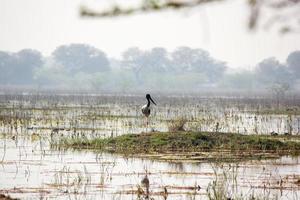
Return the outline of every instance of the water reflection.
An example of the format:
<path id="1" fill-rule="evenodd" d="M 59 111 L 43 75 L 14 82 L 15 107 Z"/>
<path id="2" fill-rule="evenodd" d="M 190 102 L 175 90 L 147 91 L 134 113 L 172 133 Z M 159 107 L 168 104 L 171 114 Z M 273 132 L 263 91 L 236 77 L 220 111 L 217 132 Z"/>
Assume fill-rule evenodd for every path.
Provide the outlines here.
<path id="1" fill-rule="evenodd" d="M 284 157 L 274 160 L 251 161 L 238 163 L 172 163 L 139 158 L 128 158 L 117 155 L 88 151 L 59 151 L 50 149 L 48 141 L 43 139 L 33 140 L 29 137 L 19 137 L 16 141 L 9 137 L 2 138 L 0 154 L 2 158 L 0 173 L 0 193 L 7 193 L 14 197 L 19 197 L 23 199 L 41 199 L 45 198 L 66 199 L 136 199 L 140 198 L 169 199 L 208 199 L 208 194 L 213 195 L 213 190 L 223 191 L 228 198 L 237 195 L 250 196 L 255 194 L 266 198 L 280 197 L 280 199 L 296 199 L 300 194 L 300 157 Z"/>

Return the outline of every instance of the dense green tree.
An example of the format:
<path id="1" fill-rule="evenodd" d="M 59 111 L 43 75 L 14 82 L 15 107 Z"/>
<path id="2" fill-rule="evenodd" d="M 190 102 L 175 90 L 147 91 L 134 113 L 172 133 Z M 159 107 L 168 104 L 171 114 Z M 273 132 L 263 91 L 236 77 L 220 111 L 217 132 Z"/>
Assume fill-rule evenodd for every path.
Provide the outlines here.
<path id="1" fill-rule="evenodd" d="M 109 71 L 110 70 L 110 66 L 109 62 L 105 53 L 91 46 L 84 44 L 72 44 L 68 45 L 63 45 L 56 48 L 52 55 L 56 61 L 62 64 L 69 72 L 74 73 L 81 71 L 81 72 L 90 73 Z"/>
<path id="2" fill-rule="evenodd" d="M 295 79 L 300 79 L 300 51 L 295 51 L 291 53 L 290 53 L 287 59 L 287 65 L 289 69 L 293 75 Z"/>
<path id="3" fill-rule="evenodd" d="M 211 82 L 215 82 L 219 81 L 222 77 L 226 69 L 227 68 L 225 63 L 220 61 L 216 60 L 210 56 L 208 52 L 201 49 L 194 49 L 187 47 L 180 47 L 173 51 L 172 54 L 172 63 L 173 67 L 176 71 L 180 73 L 185 72 L 189 72 L 202 73 L 206 75 L 207 79 Z"/>
<path id="4" fill-rule="evenodd" d="M 15 53 L 0 52 L 0 64 L 1 76 L 0 74 L 1 79 L 0 80 L 2 84 L 22 84 L 29 85 L 33 84 L 35 70 L 36 70 L 43 65 L 43 59 L 41 53 L 37 51 L 29 49 L 25 49 Z"/>
<path id="5" fill-rule="evenodd" d="M 265 59 L 258 64 L 255 69 L 255 73 L 257 77 L 257 79 L 260 83 L 268 85 L 276 83 L 290 83 L 294 80 L 291 79 L 291 73 L 289 72 L 287 67 L 279 62 L 279 61 L 272 57 L 273 58 L 269 58 Z"/>

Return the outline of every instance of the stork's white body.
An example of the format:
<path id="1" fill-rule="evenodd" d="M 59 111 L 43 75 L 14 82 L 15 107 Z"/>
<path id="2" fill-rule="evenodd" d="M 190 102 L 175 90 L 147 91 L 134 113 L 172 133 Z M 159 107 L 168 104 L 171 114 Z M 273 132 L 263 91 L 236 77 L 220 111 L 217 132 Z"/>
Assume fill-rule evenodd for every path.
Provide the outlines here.
<path id="1" fill-rule="evenodd" d="M 150 103 L 151 105 L 150 100 L 155 106 L 156 104 L 151 97 L 150 94 L 147 94 L 146 96 L 147 102 L 148 103 L 143 106 L 142 107 L 142 112 L 143 114 L 146 118 L 146 124 L 148 128 L 149 120 L 148 122 L 148 118 L 150 115 L 150 110 L 151 112 L 150 107 Z M 146 130 L 147 132 L 147 127 Z"/>
<path id="2" fill-rule="evenodd" d="M 142 112 L 144 115 L 144 116 L 148 117 L 150 114 L 150 104 L 148 107 L 146 103 L 143 107 L 142 105 Z"/>

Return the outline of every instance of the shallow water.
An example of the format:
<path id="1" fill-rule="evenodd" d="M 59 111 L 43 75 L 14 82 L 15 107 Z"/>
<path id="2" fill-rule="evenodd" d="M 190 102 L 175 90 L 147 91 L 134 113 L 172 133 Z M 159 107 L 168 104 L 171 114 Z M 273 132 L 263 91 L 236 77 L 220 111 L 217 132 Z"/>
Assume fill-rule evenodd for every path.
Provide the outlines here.
<path id="1" fill-rule="evenodd" d="M 263 133 L 268 134 L 273 131 L 281 134 L 288 132 L 299 135 L 300 129 L 300 116 L 284 114 L 276 115 L 264 115 L 255 113 L 261 109 L 238 99 L 238 103 L 219 99 L 180 98 L 163 98 L 157 99 L 158 106 L 152 108 L 149 128 L 146 129 L 144 120 L 141 114 L 140 107 L 145 103 L 143 98 L 139 97 L 83 96 L 70 97 L 66 96 L 11 96 L 0 96 L 0 192 L 24 199 L 138 199 L 144 199 L 148 197 L 156 199 L 206 199 L 215 187 L 220 191 L 224 192 L 226 197 L 235 197 L 239 195 L 246 197 L 253 196 L 268 199 L 276 198 L 283 199 L 300 199 L 300 157 L 284 157 L 275 160 L 251 161 L 235 163 L 181 162 L 168 162 L 156 161 L 145 158 L 123 157 L 119 155 L 87 151 L 54 150 L 50 148 L 50 142 L 56 141 L 64 137 L 101 137 L 114 136 L 129 133 L 137 134 L 148 130 L 167 131 L 171 120 L 184 118 L 188 121 L 185 126 L 186 130 L 232 132 L 248 134 L 255 133 L 259 134 Z M 140 182 L 147 176 L 149 180 L 149 193 L 147 194 L 147 187 Z"/>
<path id="2" fill-rule="evenodd" d="M 300 134 L 300 115 L 294 114 L 258 114 L 266 108 L 241 103 L 237 104 L 234 100 L 207 99 L 187 98 L 164 99 L 158 100 L 158 106 L 151 106 L 151 113 L 148 128 L 146 122 L 141 112 L 141 106 L 146 102 L 138 97 L 132 97 L 131 101 L 127 101 L 121 98 L 113 97 L 106 97 L 106 102 L 88 102 L 92 97 L 80 97 L 85 99 L 85 103 L 79 102 L 66 102 L 62 99 L 54 100 L 27 101 L 23 100 L 5 101 L 0 97 L 0 132 L 5 133 L 24 133 L 49 134 L 53 131 L 62 135 L 68 136 L 72 135 L 90 137 L 99 137 L 114 136 L 131 133 L 139 133 L 152 130 L 159 131 L 167 131 L 172 121 L 183 118 L 187 121 L 184 128 L 188 130 L 199 131 L 212 131 L 227 132 L 249 134 L 269 134 L 273 132 L 280 134 L 288 133 L 291 134 Z M 99 99 L 103 99 L 104 97 L 99 97 Z"/>
<path id="3" fill-rule="evenodd" d="M 217 176 L 229 196 L 242 193 L 244 197 L 253 194 L 270 198 L 277 197 L 281 199 L 298 199 L 300 192 L 300 157 L 285 157 L 275 160 L 252 161 L 237 163 L 171 163 L 138 158 L 128 158 L 116 155 L 100 153 L 89 151 L 61 151 L 50 149 L 47 141 L 43 139 L 33 140 L 29 137 L 20 137 L 13 139 L 6 137 L 1 139 L 0 152 L 1 159 L 0 172 L 0 192 L 24 199 L 138 199 L 137 191 L 139 187 L 147 189 L 140 183 L 147 173 L 150 182 L 149 195 L 155 199 L 164 199 L 164 188 L 167 188 L 167 199 L 207 199 L 207 188 Z M 225 180 L 222 172 L 227 176 Z"/>

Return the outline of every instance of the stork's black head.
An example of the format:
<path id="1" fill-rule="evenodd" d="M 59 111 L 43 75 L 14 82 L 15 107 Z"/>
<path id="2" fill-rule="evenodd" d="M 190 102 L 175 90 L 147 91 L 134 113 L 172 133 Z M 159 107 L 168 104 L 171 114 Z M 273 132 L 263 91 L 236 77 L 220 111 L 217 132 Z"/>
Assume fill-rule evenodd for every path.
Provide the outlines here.
<path id="1" fill-rule="evenodd" d="M 147 100 L 151 100 L 151 101 L 155 106 L 156 104 L 152 98 L 151 98 L 150 94 L 146 94 L 146 98 Z M 149 105 L 150 105 L 150 104 L 149 103 Z"/>

